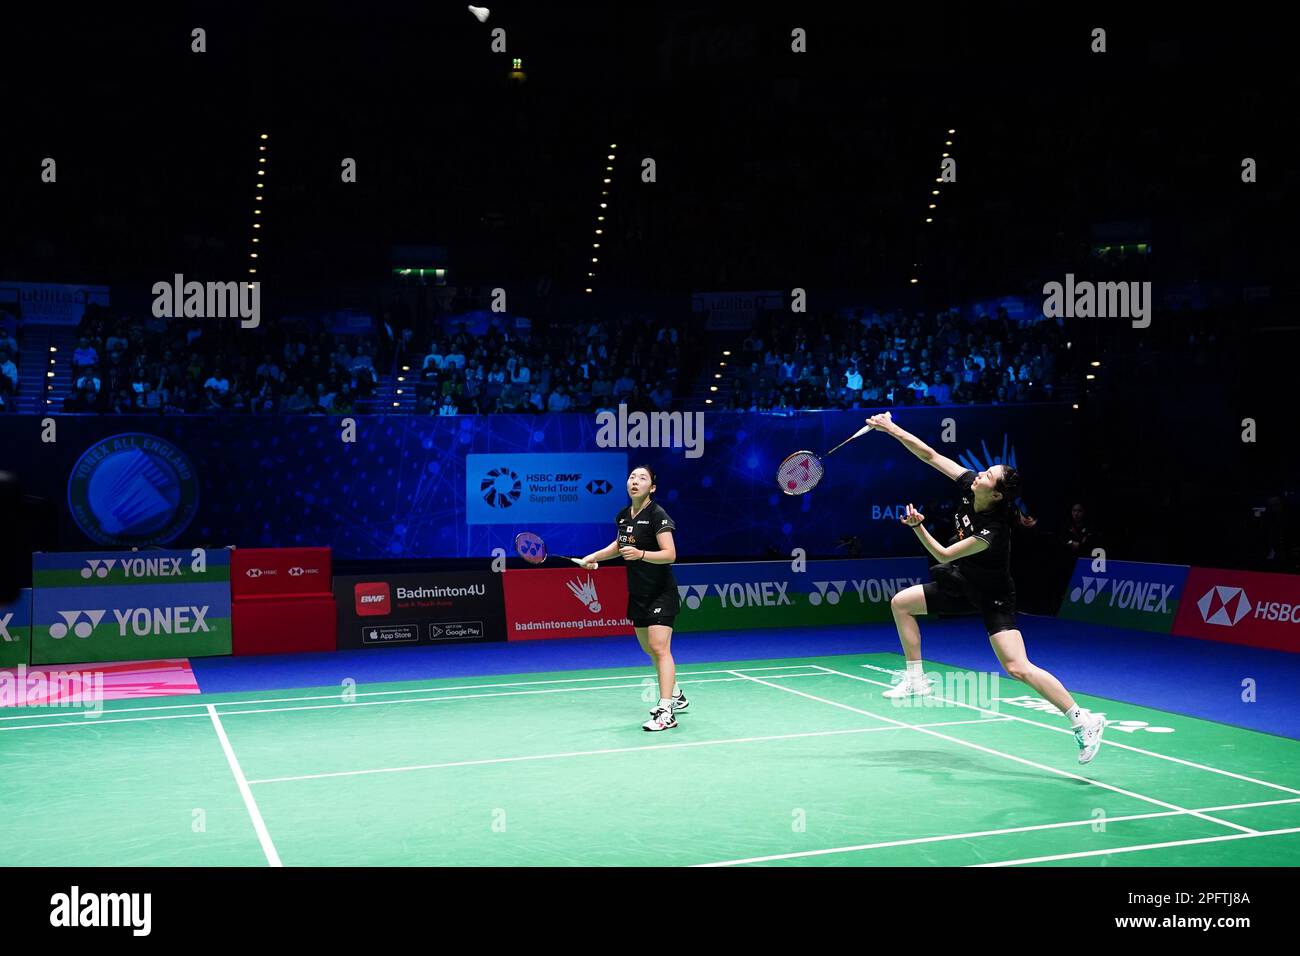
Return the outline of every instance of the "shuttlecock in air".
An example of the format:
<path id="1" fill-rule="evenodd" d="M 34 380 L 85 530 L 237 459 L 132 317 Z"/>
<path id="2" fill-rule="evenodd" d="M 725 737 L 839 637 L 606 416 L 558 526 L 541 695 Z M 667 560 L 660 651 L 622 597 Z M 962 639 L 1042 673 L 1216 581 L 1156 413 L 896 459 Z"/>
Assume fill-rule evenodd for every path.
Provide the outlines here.
<path id="1" fill-rule="evenodd" d="M 489 19 L 490 12 L 489 8 L 470 5 L 468 9 L 479 21 L 480 23 L 485 22 Z"/>

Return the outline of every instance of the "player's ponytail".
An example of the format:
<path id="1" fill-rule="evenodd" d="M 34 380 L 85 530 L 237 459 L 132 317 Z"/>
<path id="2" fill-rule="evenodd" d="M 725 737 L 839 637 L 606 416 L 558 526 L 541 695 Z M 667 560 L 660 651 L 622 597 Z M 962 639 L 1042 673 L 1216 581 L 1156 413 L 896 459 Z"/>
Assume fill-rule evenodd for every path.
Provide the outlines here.
<path id="1" fill-rule="evenodd" d="M 1020 496 L 1023 485 L 1023 476 L 1016 468 L 1004 464 L 1002 474 L 995 485 L 995 490 L 999 492 L 1002 496 L 999 503 L 1005 509 L 1008 518 L 1025 527 L 1031 526 L 1032 520 L 1025 512 Z"/>

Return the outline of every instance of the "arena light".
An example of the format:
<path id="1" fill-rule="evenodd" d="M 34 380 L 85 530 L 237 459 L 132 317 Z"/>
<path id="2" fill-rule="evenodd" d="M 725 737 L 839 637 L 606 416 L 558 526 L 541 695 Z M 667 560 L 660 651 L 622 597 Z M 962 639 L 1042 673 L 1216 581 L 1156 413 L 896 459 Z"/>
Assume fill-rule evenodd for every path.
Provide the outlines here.
<path id="1" fill-rule="evenodd" d="M 726 366 L 726 362 L 721 362 L 719 363 L 720 367 L 724 367 Z"/>
<path id="2" fill-rule="evenodd" d="M 605 184 L 609 184 L 611 182 L 610 178 L 604 178 L 603 181 Z"/>
<path id="3" fill-rule="evenodd" d="M 949 129 L 947 134 L 951 135 L 955 134 L 955 129 Z"/>
<path id="4" fill-rule="evenodd" d="M 602 215 L 597 216 L 597 221 L 603 221 L 606 217 Z"/>
<path id="5" fill-rule="evenodd" d="M 934 219 L 927 217 L 925 220 L 926 223 L 931 223 Z"/>
<path id="6" fill-rule="evenodd" d="M 1072 405 L 1072 408 L 1077 410 L 1079 407 L 1079 405 L 1077 403 Z"/>
<path id="7" fill-rule="evenodd" d="M 593 243 L 593 248 L 597 248 L 596 249 L 600 248 L 600 243 Z"/>
<path id="8" fill-rule="evenodd" d="M 599 228 L 595 230 L 595 235 L 599 235 L 603 234 L 603 230 Z"/>
<path id="9" fill-rule="evenodd" d="M 252 227 L 255 229 L 260 229 L 260 223 L 254 223 Z"/>
<path id="10" fill-rule="evenodd" d="M 731 354 L 730 350 L 724 350 L 722 354 L 725 356 L 730 356 Z"/>
<path id="11" fill-rule="evenodd" d="M 55 346 L 50 346 L 50 352 L 57 352 L 57 347 Z"/>
<path id="12" fill-rule="evenodd" d="M 269 139 L 268 138 L 268 134 L 264 133 L 259 137 L 263 140 Z"/>
<path id="13" fill-rule="evenodd" d="M 1067 341 L 1067 346 L 1066 344 L 1067 349 L 1071 348 L 1073 342 Z"/>
<path id="14" fill-rule="evenodd" d="M 403 390 L 401 389 L 397 389 L 395 393 L 399 395 L 403 394 Z"/>
<path id="15" fill-rule="evenodd" d="M 258 237 L 254 236 L 251 241 L 254 243 L 256 243 L 260 241 Z"/>
<path id="16" fill-rule="evenodd" d="M 608 147 L 612 150 L 617 148 L 616 144 L 610 144 L 610 147 Z"/>
<path id="17" fill-rule="evenodd" d="M 398 402 L 393 402 L 392 405 L 394 407 L 400 407 L 400 403 Z"/>
<path id="18" fill-rule="evenodd" d="M 948 158 L 949 156 L 950 155 L 946 152 L 942 153 L 942 155 L 943 158 Z"/>
<path id="19" fill-rule="evenodd" d="M 603 209 L 607 207 L 606 203 L 603 202 L 598 205 Z"/>
<path id="20" fill-rule="evenodd" d="M 397 380 L 399 381 L 397 382 L 404 382 L 406 377 L 402 376 L 398 376 Z"/>
<path id="21" fill-rule="evenodd" d="M 713 403 L 712 399 L 706 399 L 704 403 L 712 405 Z"/>
<path id="22" fill-rule="evenodd" d="M 614 154 L 611 154 L 607 156 L 608 161 L 609 160 L 614 160 L 615 158 Z"/>
<path id="23" fill-rule="evenodd" d="M 585 288 L 584 292 L 585 291 L 587 293 L 592 293 L 592 289 L 590 288 Z"/>
<path id="24" fill-rule="evenodd" d="M 613 171 L 613 167 L 611 166 L 607 166 L 606 169 L 606 171 Z"/>
<path id="25" fill-rule="evenodd" d="M 711 392 L 715 392 L 718 390 L 718 386 L 714 385 L 709 387 Z"/>
<path id="26" fill-rule="evenodd" d="M 937 208 L 936 204 L 932 203 L 930 204 L 929 204 L 928 208 L 933 209 Z"/>
<path id="27" fill-rule="evenodd" d="M 722 377 L 721 373 L 715 373 L 715 379 L 719 379 Z"/>
<path id="28" fill-rule="evenodd" d="M 47 378 L 53 378 L 55 373 L 51 371 L 52 372 L 47 372 Z"/>
<path id="29" fill-rule="evenodd" d="M 1100 361 L 1093 361 L 1090 363 L 1092 367 L 1100 367 L 1101 364 Z"/>
<path id="30" fill-rule="evenodd" d="M 917 284 L 920 280 L 916 278 L 913 278 L 909 280 L 911 284 Z"/>
<path id="31" fill-rule="evenodd" d="M 933 190 L 931 195 L 936 195 L 936 196 L 940 194 L 940 190 Z"/>
<path id="32" fill-rule="evenodd" d="M 264 176 L 266 171 L 262 170 L 258 170 L 257 174 L 260 176 Z"/>
<path id="33" fill-rule="evenodd" d="M 594 257 L 593 257 L 591 261 L 594 263 L 598 262 L 598 258 Z"/>
<path id="34" fill-rule="evenodd" d="M 953 145 L 951 141 L 946 141 L 945 144 L 947 146 L 951 146 Z"/>

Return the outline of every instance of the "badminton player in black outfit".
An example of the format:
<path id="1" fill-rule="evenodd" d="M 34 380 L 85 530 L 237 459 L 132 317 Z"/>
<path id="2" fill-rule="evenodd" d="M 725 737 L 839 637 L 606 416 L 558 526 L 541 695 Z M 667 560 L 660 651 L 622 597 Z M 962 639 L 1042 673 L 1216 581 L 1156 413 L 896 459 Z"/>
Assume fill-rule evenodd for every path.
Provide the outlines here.
<path id="1" fill-rule="evenodd" d="M 659 679 L 660 697 L 643 729 L 650 731 L 672 729 L 678 726 L 674 714 L 690 705 L 675 680 L 675 666 L 670 647 L 673 625 L 680 606 L 676 581 L 670 566 L 677 560 L 673 532 L 676 525 L 660 505 L 649 499 L 656 488 L 656 474 L 647 466 L 638 466 L 631 471 L 626 483 L 631 503 L 616 516 L 617 537 L 609 546 L 583 557 L 583 565 L 595 568 L 599 561 L 621 556 L 627 562 L 628 616 L 632 621 L 641 647 L 655 663 Z"/>
<path id="2" fill-rule="evenodd" d="M 922 545 L 939 564 L 933 569 L 935 581 L 901 590 L 891 599 L 891 608 L 906 660 L 905 679 L 883 695 L 895 699 L 927 695 L 933 692 L 922 671 L 918 617 L 930 613 L 942 615 L 981 614 L 992 645 L 1004 669 L 1013 678 L 1027 684 L 1061 710 L 1071 724 L 1079 750 L 1078 763 L 1089 763 L 1099 750 L 1105 722 L 1101 716 L 1085 714 L 1056 677 L 1028 661 L 1021 631 L 1017 630 L 1015 585 L 1010 573 L 1010 524 L 1015 519 L 1012 502 L 1019 492 L 1020 478 L 1015 469 L 998 463 L 978 474 L 939 454 L 882 414 L 867 419 L 875 428 L 899 440 L 908 451 L 959 484 L 962 499 L 955 518 L 954 542 L 944 547 L 922 526 L 925 518 L 910 505 L 902 521 L 915 532 Z"/>

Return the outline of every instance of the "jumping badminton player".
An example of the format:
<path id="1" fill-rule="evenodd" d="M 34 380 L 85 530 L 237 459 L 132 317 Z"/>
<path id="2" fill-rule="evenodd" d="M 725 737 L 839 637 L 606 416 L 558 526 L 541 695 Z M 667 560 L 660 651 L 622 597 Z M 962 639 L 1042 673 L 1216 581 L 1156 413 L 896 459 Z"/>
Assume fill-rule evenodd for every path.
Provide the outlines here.
<path id="1" fill-rule="evenodd" d="M 906 660 L 905 680 L 884 693 L 884 697 L 899 698 L 928 695 L 933 692 L 922 671 L 918 617 L 930 613 L 945 615 L 981 613 L 989 639 L 1004 669 L 1012 678 L 1024 682 L 1057 707 L 1070 721 L 1079 748 L 1078 763 L 1089 763 L 1099 750 L 1105 722 L 1103 717 L 1084 714 L 1057 678 L 1028 660 L 1021 632 L 1016 627 L 1016 593 L 1010 570 L 1010 523 L 1013 519 L 1012 502 L 1019 492 L 1021 480 L 1015 469 L 999 463 L 978 474 L 941 455 L 883 415 L 875 415 L 867 423 L 899 440 L 908 451 L 956 482 L 961 487 L 961 504 L 955 517 L 956 535 L 952 544 L 943 547 L 923 526 L 925 518 L 909 504 L 903 522 L 914 530 L 921 543 L 939 564 L 933 570 L 936 581 L 899 591 L 891 601 L 891 608 Z"/>
<path id="2" fill-rule="evenodd" d="M 599 561 L 621 555 L 627 563 L 628 617 L 632 620 L 639 643 L 656 665 L 661 696 L 643 730 L 661 731 L 677 727 L 674 712 L 685 710 L 690 704 L 675 681 L 675 666 L 670 647 L 673 625 L 680 606 L 676 582 L 671 566 L 677 560 L 673 532 L 675 524 L 661 506 L 649 498 L 656 489 L 656 474 L 647 466 L 637 466 L 626 480 L 631 503 L 616 516 L 617 537 L 610 545 L 583 558 L 583 566 L 595 568 Z"/>

